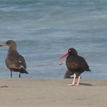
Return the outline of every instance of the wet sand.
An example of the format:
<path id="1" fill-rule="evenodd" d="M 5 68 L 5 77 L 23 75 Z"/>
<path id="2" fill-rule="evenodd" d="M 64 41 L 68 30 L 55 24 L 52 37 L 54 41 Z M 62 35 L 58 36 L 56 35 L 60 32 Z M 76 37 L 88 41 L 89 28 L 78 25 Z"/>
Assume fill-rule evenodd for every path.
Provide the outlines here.
<path id="1" fill-rule="evenodd" d="M 107 105 L 107 80 L 103 80 L 85 79 L 81 79 L 80 84 L 80 86 L 67 86 L 67 84 L 72 82 L 72 79 L 18 79 L 15 78 L 11 79 L 6 79 L 2 78 L 1 80 L 0 78 L 0 106 L 3 107 L 106 107 Z"/>

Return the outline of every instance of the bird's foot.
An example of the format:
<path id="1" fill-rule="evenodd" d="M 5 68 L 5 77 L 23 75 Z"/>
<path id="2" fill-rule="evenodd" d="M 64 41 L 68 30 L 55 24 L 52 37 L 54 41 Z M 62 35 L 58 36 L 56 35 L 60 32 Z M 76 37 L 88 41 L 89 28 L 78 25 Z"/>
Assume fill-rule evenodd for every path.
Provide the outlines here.
<path id="1" fill-rule="evenodd" d="M 79 86 L 79 84 L 75 84 L 75 86 Z"/>
<path id="2" fill-rule="evenodd" d="M 68 84 L 68 86 L 75 86 L 75 83 L 71 83 L 73 84 Z"/>

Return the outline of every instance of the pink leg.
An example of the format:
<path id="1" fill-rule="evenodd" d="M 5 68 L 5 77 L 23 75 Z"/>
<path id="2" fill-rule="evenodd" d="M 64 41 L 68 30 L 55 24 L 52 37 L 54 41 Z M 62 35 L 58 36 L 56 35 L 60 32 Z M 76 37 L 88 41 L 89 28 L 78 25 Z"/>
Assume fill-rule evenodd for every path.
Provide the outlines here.
<path id="1" fill-rule="evenodd" d="M 76 85 L 77 87 L 79 85 L 80 79 L 81 78 L 79 74 L 78 79 L 78 81 Z"/>
<path id="2" fill-rule="evenodd" d="M 68 84 L 68 86 L 75 86 L 75 84 L 76 74 L 74 72 L 74 78 L 72 84 Z"/>

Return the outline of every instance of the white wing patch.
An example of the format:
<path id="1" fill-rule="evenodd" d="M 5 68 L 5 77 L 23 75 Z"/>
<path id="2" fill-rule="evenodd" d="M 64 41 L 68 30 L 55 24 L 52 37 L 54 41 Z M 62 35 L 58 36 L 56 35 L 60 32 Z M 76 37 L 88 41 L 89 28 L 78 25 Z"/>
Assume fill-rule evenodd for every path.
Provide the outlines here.
<path id="1" fill-rule="evenodd" d="M 23 61 L 18 61 L 20 63 Z"/>
<path id="2" fill-rule="evenodd" d="M 21 64 L 20 68 L 21 68 L 25 69 Z"/>

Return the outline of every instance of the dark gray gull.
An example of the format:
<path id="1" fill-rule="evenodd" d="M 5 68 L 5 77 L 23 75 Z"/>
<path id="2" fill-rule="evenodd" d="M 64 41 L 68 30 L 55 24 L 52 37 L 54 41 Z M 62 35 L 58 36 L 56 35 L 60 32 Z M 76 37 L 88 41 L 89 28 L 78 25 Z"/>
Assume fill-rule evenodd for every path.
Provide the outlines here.
<path id="1" fill-rule="evenodd" d="M 28 72 L 26 70 L 26 63 L 24 57 L 22 56 L 18 53 L 16 48 L 17 48 L 15 41 L 11 40 L 8 40 L 5 44 L 1 44 L 0 46 L 9 46 L 8 52 L 5 62 L 6 66 L 10 69 L 11 73 L 10 76 L 12 79 L 12 71 L 17 72 L 19 72 L 19 78 L 21 78 L 21 73 L 25 73 L 28 74 Z"/>

